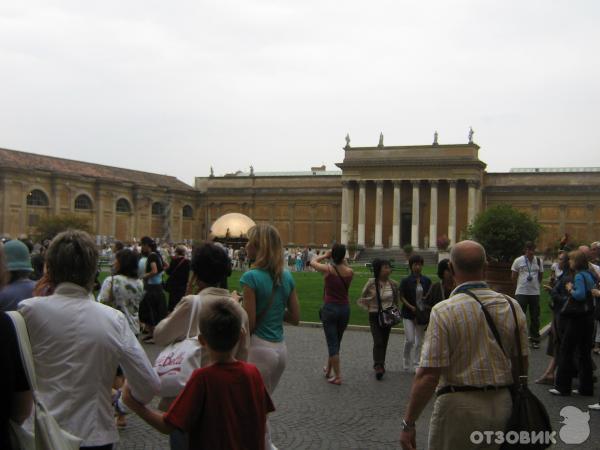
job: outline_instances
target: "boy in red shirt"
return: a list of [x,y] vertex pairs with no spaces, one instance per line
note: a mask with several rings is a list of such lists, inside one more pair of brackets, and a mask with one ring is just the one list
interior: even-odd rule
[[151,426],[163,433],[170,434],[176,429],[189,433],[189,449],[236,449],[263,450],[265,445],[265,431],[267,414],[275,410],[258,369],[253,365],[235,360],[233,356],[233,350],[240,337],[242,321],[230,299],[220,298],[205,303],[201,309],[199,319],[200,334],[198,338],[210,357],[211,365],[195,370],[182,391],[166,413],[149,409],[133,398],[129,389],[125,385],[123,395],[125,404]]

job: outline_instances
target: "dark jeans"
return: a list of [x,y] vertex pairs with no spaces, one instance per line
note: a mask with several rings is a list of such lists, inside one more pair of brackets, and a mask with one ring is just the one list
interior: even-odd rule
[[369,312],[369,320],[370,328],[373,339],[373,357],[374,367],[379,366],[384,367],[387,348],[391,327],[381,327],[378,320],[378,313]]
[[98,446],[80,447],[80,450],[112,450],[113,448],[113,444],[106,444],[108,445]]
[[[572,386],[572,379],[577,371],[579,379],[579,391],[581,395],[593,395],[593,368],[591,355],[593,340],[594,325],[592,315],[582,317],[572,318],[561,317],[561,325],[565,327],[561,338],[560,349],[558,353],[557,370],[555,384],[557,390],[564,394],[570,394]],[[574,360],[577,356],[577,362]]]
[[522,308],[524,313],[527,314],[528,305],[530,309],[529,337],[531,341],[539,343],[540,339],[539,331],[540,323],[540,295],[516,295],[516,299]]
[[348,324],[350,315],[350,306],[346,304],[325,303],[321,310],[320,314],[327,343],[329,355],[330,357],[338,355],[343,334]]

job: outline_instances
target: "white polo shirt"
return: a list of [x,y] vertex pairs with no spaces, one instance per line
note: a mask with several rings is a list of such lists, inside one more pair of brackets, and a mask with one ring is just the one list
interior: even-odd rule
[[532,261],[529,261],[525,255],[523,255],[515,259],[511,268],[512,271],[518,273],[517,287],[516,288],[515,295],[540,295],[540,289],[539,274],[543,272],[543,262],[539,257],[534,256]]

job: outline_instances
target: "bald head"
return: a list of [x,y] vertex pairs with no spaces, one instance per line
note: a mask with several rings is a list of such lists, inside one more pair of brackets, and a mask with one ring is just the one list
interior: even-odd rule
[[451,262],[456,275],[478,280],[482,278],[486,262],[486,256],[485,249],[477,242],[469,240],[458,242],[451,250]]
[[589,258],[591,255],[591,251],[590,247],[586,245],[583,245],[578,247],[578,250],[582,252],[585,256]]

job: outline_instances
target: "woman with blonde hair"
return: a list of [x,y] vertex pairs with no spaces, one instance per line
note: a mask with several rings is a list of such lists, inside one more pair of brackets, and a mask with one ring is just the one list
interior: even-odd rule
[[[284,269],[283,256],[283,249],[280,236],[276,228],[267,224],[259,224],[248,230],[248,241],[246,248],[248,258],[251,262],[251,268],[239,279],[243,290],[243,306],[248,315],[251,337],[248,361],[259,369],[268,392],[272,395],[285,369],[287,358],[287,348],[284,340],[283,321],[295,325],[299,324],[300,309],[293,278],[288,270]],[[266,449],[272,448],[269,431],[267,426]]]

